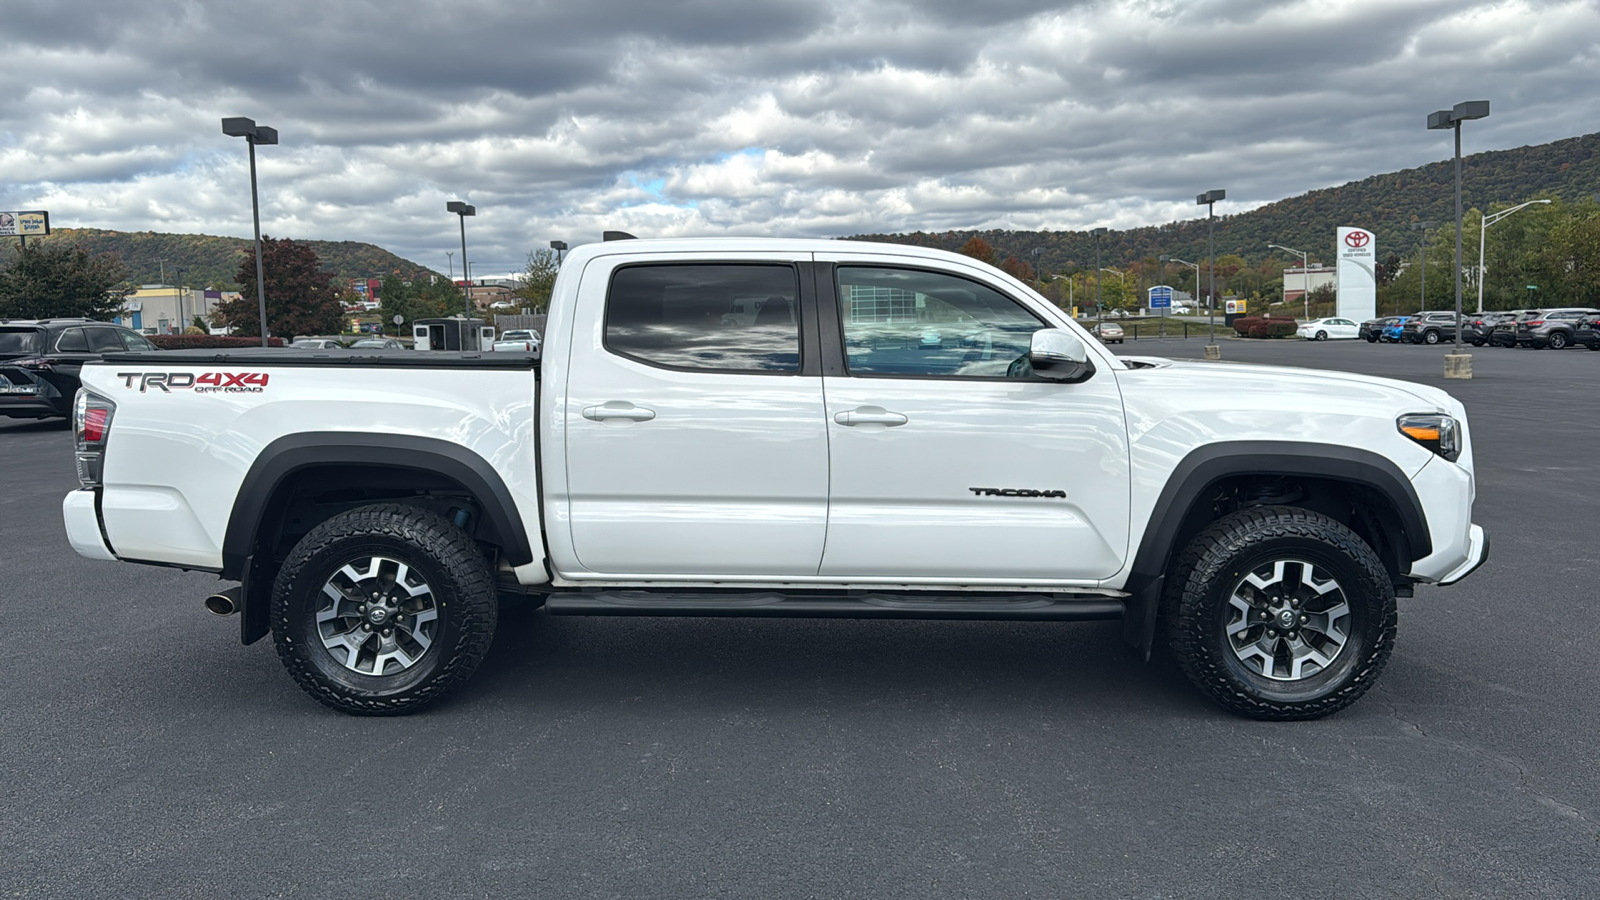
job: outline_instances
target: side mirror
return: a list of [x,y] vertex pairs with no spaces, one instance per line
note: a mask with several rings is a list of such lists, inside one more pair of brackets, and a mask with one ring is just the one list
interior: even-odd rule
[[1094,367],[1090,361],[1088,352],[1081,340],[1065,329],[1050,328],[1034,332],[1031,338],[1028,360],[1036,375],[1049,380],[1072,383],[1081,382],[1094,374]]

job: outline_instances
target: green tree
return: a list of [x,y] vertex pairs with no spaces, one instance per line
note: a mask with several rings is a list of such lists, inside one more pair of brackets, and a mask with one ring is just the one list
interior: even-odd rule
[[[322,269],[318,255],[308,244],[292,240],[263,237],[263,252],[268,328],[272,335],[288,339],[298,335],[337,334],[342,330],[343,317],[338,288],[334,285],[334,273]],[[254,249],[250,248],[242,256],[235,278],[242,286],[240,299],[219,305],[218,313],[237,335],[258,336],[260,332],[256,290]]]
[[528,253],[527,265],[519,286],[514,294],[536,313],[542,313],[547,310],[559,268],[559,257],[555,251],[549,248],[537,248]]
[[1542,266],[1547,272],[1552,284],[1560,289],[1563,300],[1574,305],[1592,305],[1600,299],[1600,210],[1590,209],[1570,215],[1550,229],[1548,243],[1541,257]]
[[13,263],[0,270],[0,317],[25,318],[79,317],[106,321],[121,309],[125,292],[117,288],[126,275],[119,257],[111,254],[93,254],[76,244],[41,244],[36,243],[18,251]]
[[[442,317],[464,312],[463,290],[442,276],[407,281],[397,277],[384,277],[380,291],[380,315],[386,328],[393,328],[394,315],[400,315],[407,324],[421,318]],[[402,333],[409,333],[402,324]]]

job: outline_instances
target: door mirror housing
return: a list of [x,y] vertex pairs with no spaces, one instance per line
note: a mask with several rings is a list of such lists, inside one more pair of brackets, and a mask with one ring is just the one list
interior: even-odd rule
[[1084,344],[1077,336],[1065,329],[1052,328],[1035,331],[1031,338],[1028,360],[1036,375],[1049,380],[1072,383],[1080,382],[1094,375],[1094,368]]

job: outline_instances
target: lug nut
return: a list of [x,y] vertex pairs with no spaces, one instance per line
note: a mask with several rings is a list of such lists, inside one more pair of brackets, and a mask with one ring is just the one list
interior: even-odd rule
[[1300,615],[1299,621],[1303,624],[1308,622],[1308,616],[1304,615]]
[[1276,631],[1269,629],[1267,633],[1269,638],[1276,638],[1278,635]]
[[372,629],[372,625],[364,623],[362,626],[363,631],[370,632]]
[[393,630],[385,628],[382,632],[382,636],[386,637],[390,636]]
[[359,606],[358,611],[364,613],[367,611],[367,605],[363,604]]

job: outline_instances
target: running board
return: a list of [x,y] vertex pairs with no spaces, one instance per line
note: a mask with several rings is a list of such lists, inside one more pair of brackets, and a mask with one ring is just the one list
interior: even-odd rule
[[661,593],[642,591],[598,591],[550,593],[544,607],[553,615],[722,616],[778,617],[1065,621],[1117,619],[1124,614],[1123,600],[1098,596],[1025,594],[929,597],[882,593],[852,594],[749,592],[707,593]]

